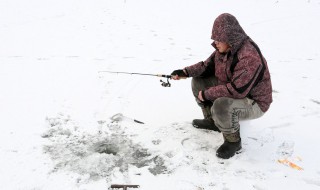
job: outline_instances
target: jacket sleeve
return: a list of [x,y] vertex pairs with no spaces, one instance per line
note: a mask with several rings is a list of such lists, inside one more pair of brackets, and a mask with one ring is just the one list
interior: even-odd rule
[[215,71],[214,66],[214,58],[215,52],[213,52],[210,56],[209,58],[204,61],[202,61],[193,65],[189,66],[185,68],[190,78],[191,77],[197,77],[210,75],[214,75]]
[[205,100],[214,100],[220,97],[228,97],[232,98],[239,99],[247,97],[251,90],[254,86],[259,78],[260,73],[263,72],[263,64],[257,52],[251,52],[246,54],[238,57],[239,61],[236,66],[229,82],[225,84],[212,87],[208,89],[203,92]]

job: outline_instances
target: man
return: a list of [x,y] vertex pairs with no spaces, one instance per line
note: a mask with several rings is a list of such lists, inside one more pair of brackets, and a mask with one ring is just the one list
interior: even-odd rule
[[193,120],[193,125],[198,128],[215,130],[222,133],[224,138],[224,142],[218,149],[216,153],[217,157],[227,159],[235,155],[241,148],[240,125],[239,120],[255,119],[261,117],[269,108],[272,101],[272,88],[269,70],[266,61],[258,47],[255,43],[244,31],[235,17],[227,12],[217,17],[213,25],[211,40],[215,40],[212,44],[215,50],[208,59],[180,70],[173,71],[171,75],[174,80],[178,80],[187,77],[192,77],[192,90],[198,104],[202,108],[204,119],[197,119]]

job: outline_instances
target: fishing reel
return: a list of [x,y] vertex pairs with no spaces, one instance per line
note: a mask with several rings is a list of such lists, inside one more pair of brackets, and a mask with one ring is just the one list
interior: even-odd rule
[[167,81],[164,81],[160,79],[161,85],[164,87],[171,87],[171,83],[169,82],[169,78],[167,78]]

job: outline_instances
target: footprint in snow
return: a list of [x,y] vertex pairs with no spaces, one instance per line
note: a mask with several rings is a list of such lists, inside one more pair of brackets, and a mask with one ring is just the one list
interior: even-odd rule
[[294,145],[295,145],[293,141],[284,141],[283,143],[279,145],[277,152],[277,155],[282,158],[288,158],[292,156],[294,151]]

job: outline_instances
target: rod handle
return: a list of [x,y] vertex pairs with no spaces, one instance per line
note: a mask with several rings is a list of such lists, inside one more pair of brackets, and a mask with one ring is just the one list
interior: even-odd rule
[[[187,79],[189,77],[182,76],[177,76],[180,77],[176,80],[184,79]],[[171,77],[171,80],[174,76],[175,75],[171,75],[170,79]]]

